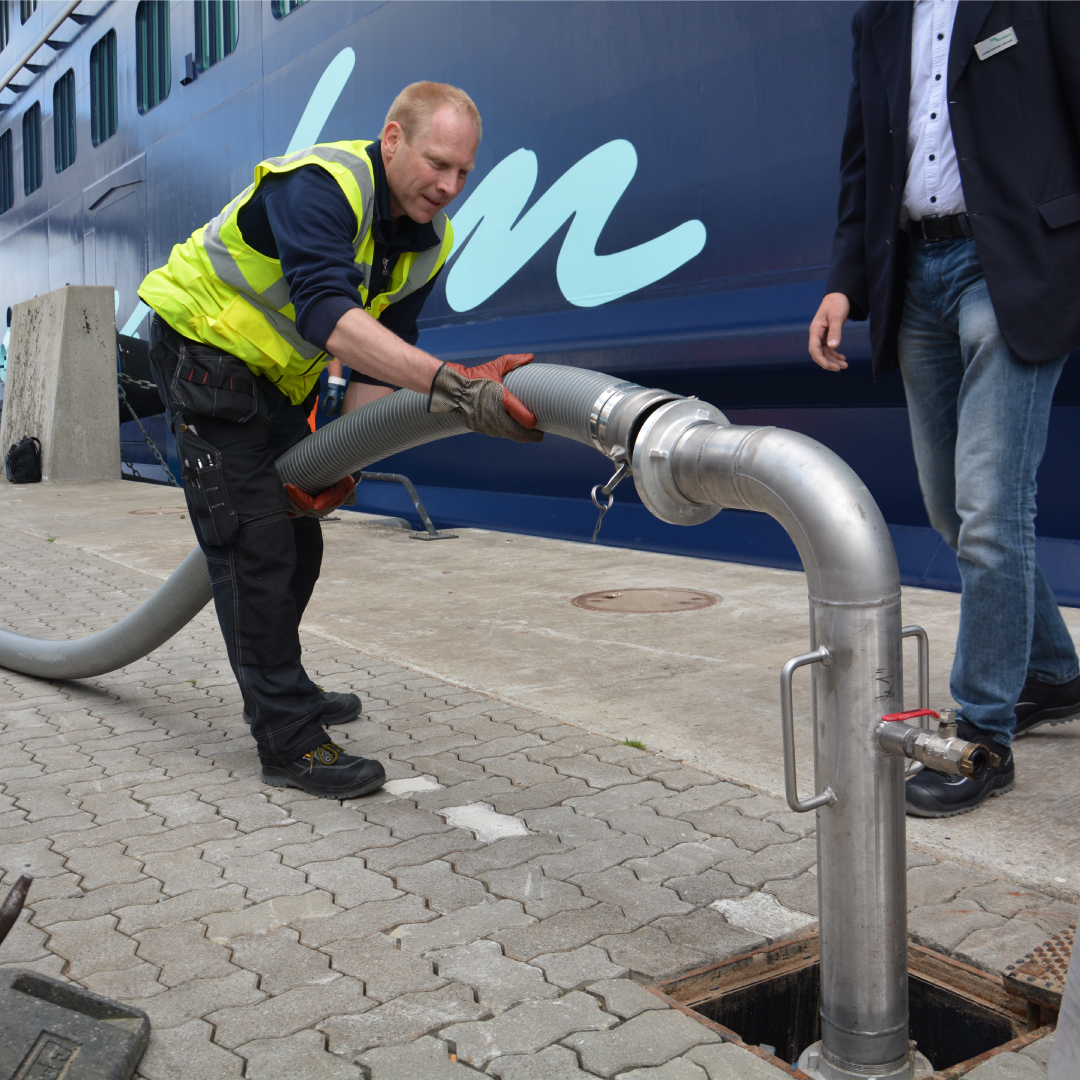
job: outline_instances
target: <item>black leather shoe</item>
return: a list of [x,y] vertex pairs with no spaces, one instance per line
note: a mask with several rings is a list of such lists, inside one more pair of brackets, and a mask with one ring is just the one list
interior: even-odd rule
[[1080,676],[1068,682],[1056,685],[1044,683],[1030,676],[1026,681],[1016,706],[1017,722],[1013,738],[1018,738],[1037,727],[1045,725],[1057,725],[1077,718],[1080,714]]
[[384,768],[379,761],[352,756],[329,740],[289,765],[274,765],[263,763],[261,778],[266,785],[277,787],[294,787],[320,797],[339,799],[354,798],[378,789],[386,780]]
[[[322,713],[320,719],[323,724],[340,724],[349,722],[357,718],[362,712],[361,701],[357,695],[350,693],[342,693],[326,691],[319,687],[322,698]],[[244,720],[250,725],[253,719],[245,708],[243,715]]]
[[977,781],[969,778],[943,773],[926,768],[907,781],[905,788],[907,813],[912,816],[936,818],[951,817],[969,812],[988,799],[1011,790],[1015,784],[1015,768],[1011,749],[1000,744],[987,733],[958,717],[957,734],[962,738],[983,744],[999,759],[997,765],[991,765],[982,779]]

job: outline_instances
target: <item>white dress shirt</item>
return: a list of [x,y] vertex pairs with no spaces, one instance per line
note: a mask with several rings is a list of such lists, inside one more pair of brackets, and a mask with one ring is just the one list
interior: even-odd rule
[[912,31],[911,80],[907,133],[908,165],[903,200],[902,223],[930,216],[947,216],[967,212],[951,129],[947,100],[948,62],[957,0],[915,0]]

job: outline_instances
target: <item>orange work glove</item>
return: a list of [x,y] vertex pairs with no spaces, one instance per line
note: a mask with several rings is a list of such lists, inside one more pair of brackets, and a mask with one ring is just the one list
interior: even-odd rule
[[355,501],[355,482],[352,476],[347,476],[330,487],[315,495],[310,494],[291,483],[284,485],[289,505],[289,517],[305,516],[320,519],[327,517],[342,505],[353,505]]
[[[505,354],[492,361],[470,368],[448,362],[447,366],[455,370],[468,379],[490,379],[501,384],[505,376],[512,371],[533,361],[535,354]],[[535,415],[518,399],[504,387],[502,397],[502,404],[507,414],[524,427],[530,430],[534,429],[537,421]]]

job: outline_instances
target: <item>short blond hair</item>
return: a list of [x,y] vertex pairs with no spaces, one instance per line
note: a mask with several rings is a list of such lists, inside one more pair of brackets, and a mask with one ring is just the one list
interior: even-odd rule
[[421,80],[407,86],[395,98],[389,109],[384,122],[383,133],[388,124],[393,121],[400,125],[408,142],[425,130],[435,112],[444,105],[451,105],[469,117],[477,130],[478,142],[482,137],[482,121],[476,105],[466,92],[449,84]]

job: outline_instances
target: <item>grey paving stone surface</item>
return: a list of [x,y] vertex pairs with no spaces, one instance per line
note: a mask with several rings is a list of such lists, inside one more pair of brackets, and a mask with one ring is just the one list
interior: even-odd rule
[[[0,888],[26,870],[36,876],[26,910],[3,945],[0,964],[28,966],[137,1005],[151,1015],[152,1038],[138,1075],[144,1080],[304,1077],[314,1080],[463,1080],[481,1068],[502,1080],[570,1080],[590,1076],[633,1076],[633,1080],[774,1080],[780,1073],[742,1048],[709,1042],[714,1036],[633,981],[664,978],[805,929],[817,911],[812,815],[792,815],[779,800],[560,722],[304,632],[305,664],[321,685],[362,695],[364,718],[334,730],[342,746],[382,759],[391,778],[434,777],[440,788],[336,803],[287,789],[265,789],[212,611],[206,610],[152,655],[107,676],[57,686],[0,670]],[[1077,908],[1053,897],[912,851],[909,855],[910,924],[917,939],[994,973],[1076,917]],[[42,538],[0,525],[0,625],[60,638],[109,626],[157,588],[157,579],[69,546],[60,562]],[[521,819],[529,833],[485,844],[438,813],[478,802]],[[973,1080],[1026,1080],[1045,1071],[1047,1044],[982,1065]]]

